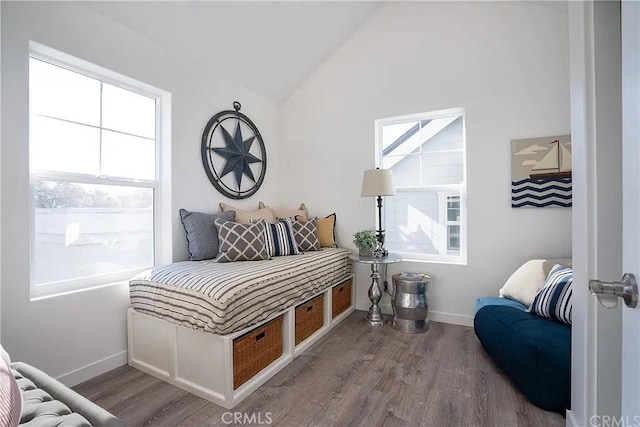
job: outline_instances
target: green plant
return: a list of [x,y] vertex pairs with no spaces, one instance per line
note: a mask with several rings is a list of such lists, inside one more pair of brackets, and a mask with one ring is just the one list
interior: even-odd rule
[[354,232],[353,238],[354,238],[353,242],[358,249],[371,249],[375,247],[377,242],[375,231],[371,230],[366,230],[362,231]]

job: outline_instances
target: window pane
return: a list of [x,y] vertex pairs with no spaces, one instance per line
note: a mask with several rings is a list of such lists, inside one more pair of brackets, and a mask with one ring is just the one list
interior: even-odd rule
[[431,120],[423,129],[423,133],[426,134],[423,138],[425,142],[422,146],[422,152],[425,153],[446,151],[463,149],[463,121],[462,116],[457,115],[453,116]]
[[386,125],[382,127],[382,145],[384,155],[399,155],[406,154],[420,147],[419,136],[420,121],[413,121],[411,122]]
[[459,197],[449,196],[447,199],[447,221],[460,221],[460,204]]
[[148,138],[155,138],[156,128],[156,100],[106,83],[103,83],[103,119],[102,126],[105,128]]
[[35,217],[35,283],[39,284],[120,272],[134,268],[152,266],[154,261],[153,238],[153,189],[142,188],[46,181],[37,181],[34,189]]
[[151,180],[155,179],[155,140],[146,139],[109,131],[103,131],[102,136],[102,167],[101,174],[106,175],[138,179],[146,179]]
[[39,116],[30,115],[29,131],[30,170],[46,170],[96,174],[99,170],[99,159],[100,131],[96,128]]
[[460,248],[460,227],[457,225],[449,225],[448,228],[448,250],[458,251]]
[[459,184],[463,182],[463,160],[461,152],[441,152],[437,153],[421,154],[422,162],[423,185],[440,185]]
[[393,172],[394,184],[396,188],[413,188],[421,186],[420,175],[420,155],[408,155],[400,157],[397,156],[384,158],[382,167],[385,169],[391,169]]
[[397,192],[395,197],[385,197],[385,221],[386,233],[385,246],[390,251],[395,252],[437,255],[441,254],[446,255],[448,251],[448,231],[445,218],[440,222],[441,202],[446,203],[445,199],[440,197],[437,190],[404,190]]
[[100,125],[100,81],[33,58],[29,59],[29,73],[30,113],[44,115],[96,126]]

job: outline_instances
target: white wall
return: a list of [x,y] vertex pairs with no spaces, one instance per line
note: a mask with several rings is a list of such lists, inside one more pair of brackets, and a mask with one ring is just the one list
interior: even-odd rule
[[159,45],[110,20],[78,2],[60,3],[2,2],[2,161],[1,165],[2,241],[2,343],[14,359],[27,361],[72,384],[126,361],[125,310],[129,304],[127,284],[118,285],[36,301],[29,301],[28,73],[28,41],[32,40],[170,92],[172,96],[171,202],[170,209],[172,239],[166,240],[167,246],[173,244],[173,259],[178,260],[186,258],[186,242],[178,214],[178,208],[215,212],[220,201],[232,202],[221,197],[207,179],[200,160],[200,137],[207,120],[218,111],[231,108],[234,100],[242,102],[243,110],[259,127],[267,145],[269,168],[262,189],[249,201],[234,205],[255,207],[259,198],[269,202],[275,198],[279,159],[277,129],[277,108],[273,103],[233,83],[219,78],[211,71],[171,53]]
[[[389,269],[389,274],[401,271],[425,272],[432,277],[429,293],[433,319],[470,324],[475,298],[496,294],[512,271],[529,258],[540,256],[566,256],[571,252],[571,211],[567,209],[511,209],[510,204],[510,139],[570,133],[567,12],[523,2],[391,2],[382,5],[340,49],[333,54],[281,107],[281,159],[279,199],[293,206],[303,200],[314,214],[337,212],[337,231],[339,243],[353,249],[351,236],[355,231],[373,228],[375,224],[374,199],[360,197],[362,170],[374,167],[374,119],[458,107],[466,109],[468,193],[468,266],[431,263],[401,263]],[[357,308],[368,309],[367,289],[369,282],[367,267],[357,266]]]

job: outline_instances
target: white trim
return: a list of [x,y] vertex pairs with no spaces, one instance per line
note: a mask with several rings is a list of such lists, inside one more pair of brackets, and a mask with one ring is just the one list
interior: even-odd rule
[[56,378],[57,380],[70,387],[74,386],[102,374],[123,365],[127,364],[128,354],[127,349],[91,363],[69,372],[61,375]]
[[432,111],[430,112],[416,113],[405,115],[383,118],[375,120],[376,124],[380,125],[380,129],[384,125],[404,123],[423,119],[427,118],[432,119],[442,118],[454,115],[465,115],[465,109],[461,107],[454,108]]
[[580,427],[580,426],[575,419],[575,418],[572,411],[571,410],[567,410],[566,413],[566,427]]
[[594,39],[594,4],[591,0],[582,2],[569,2],[569,28],[571,100],[571,133],[574,144],[572,148],[573,171],[572,248],[574,267],[574,282],[582,285],[575,288],[573,295],[573,322],[571,330],[571,411],[577,425],[586,425],[590,416],[597,413],[596,386],[595,307],[593,298],[589,296],[586,285],[589,279],[596,277],[594,232],[596,208],[593,191],[595,191],[593,157],[595,130],[595,110]]
[[430,320],[432,321],[450,324],[470,327],[474,327],[474,318],[471,316],[452,313],[434,311],[430,311],[429,316]]
[[[472,316],[429,310],[429,320],[431,321],[449,324],[465,326],[472,327],[474,326],[473,318]],[[387,315],[392,316],[394,312],[390,303],[380,303],[379,305],[383,313]],[[364,309],[358,308],[360,310],[366,310]],[[365,309],[368,310],[368,307]]]

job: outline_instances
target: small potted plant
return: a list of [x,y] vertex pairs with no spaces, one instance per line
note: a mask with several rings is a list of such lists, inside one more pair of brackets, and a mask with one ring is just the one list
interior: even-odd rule
[[359,255],[365,257],[372,257],[372,252],[376,245],[377,241],[375,231],[371,230],[357,231],[353,236],[354,240],[352,241],[359,250]]

